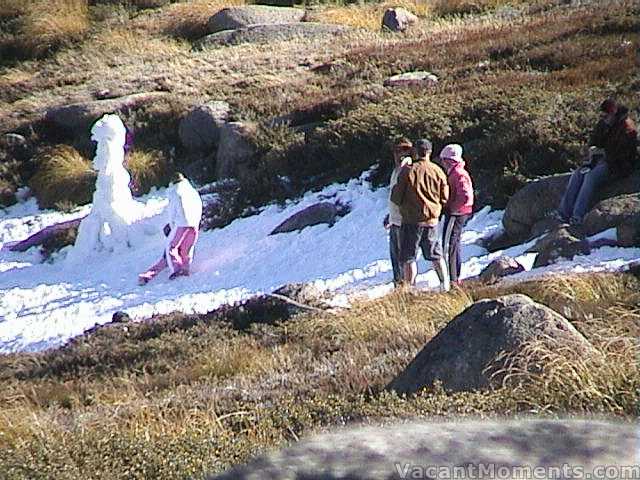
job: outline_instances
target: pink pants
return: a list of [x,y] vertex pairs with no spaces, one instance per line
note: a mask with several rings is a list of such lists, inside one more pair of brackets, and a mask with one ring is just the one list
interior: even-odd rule
[[139,275],[139,278],[149,280],[153,278],[168,266],[170,266],[173,273],[188,275],[190,266],[193,256],[194,247],[198,237],[198,230],[194,227],[177,227],[172,237],[167,245],[164,256],[145,272]]

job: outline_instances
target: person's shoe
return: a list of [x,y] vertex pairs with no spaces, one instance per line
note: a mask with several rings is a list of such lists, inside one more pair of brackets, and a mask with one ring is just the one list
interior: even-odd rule
[[171,274],[169,277],[170,280],[173,280],[181,276],[188,276],[189,274],[188,272],[183,270],[179,270]]
[[146,277],[142,276],[139,276],[138,279],[138,285],[142,286],[146,285],[149,281],[150,279]]
[[583,223],[582,219],[578,217],[572,216],[569,220],[569,225],[573,227],[581,227]]

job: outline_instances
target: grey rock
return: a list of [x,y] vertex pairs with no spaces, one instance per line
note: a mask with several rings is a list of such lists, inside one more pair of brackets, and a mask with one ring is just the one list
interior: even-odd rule
[[635,194],[621,195],[603,200],[596,205],[585,217],[583,221],[583,226],[585,233],[589,236],[620,225],[629,221],[634,217],[640,214],[640,192]]
[[236,122],[230,122],[221,126],[219,144],[216,159],[216,175],[218,179],[231,178],[243,179],[251,175],[250,164],[255,152],[255,148],[251,140],[252,135],[255,133],[255,125],[250,123]]
[[[577,471],[582,468],[585,475],[592,474],[598,466],[633,466],[638,464],[639,424],[599,420],[552,420],[521,419],[504,421],[467,420],[452,422],[409,422],[386,426],[351,427],[305,439],[281,450],[261,455],[243,466],[237,466],[222,474],[208,478],[214,480],[392,480],[419,478],[573,478],[584,476]],[[478,475],[479,467],[494,469],[482,477]],[[537,477],[532,470],[539,466],[544,473],[544,477]],[[571,472],[560,472],[564,465],[576,469]],[[466,471],[465,477],[453,474],[457,472]],[[427,467],[440,469],[436,473]]]
[[492,283],[496,281],[500,278],[522,272],[526,269],[521,264],[514,259],[508,256],[501,256],[490,263],[479,275],[479,279],[487,283]]
[[[508,235],[513,238],[523,240],[530,237],[532,226],[546,217],[553,211],[557,209],[566,188],[571,173],[567,173],[540,178],[530,182],[512,196],[507,204],[503,220],[503,224]],[[596,193],[593,200],[593,204],[608,198],[633,193],[640,192],[640,170],[624,178],[610,182]],[[592,229],[586,228],[587,234],[591,234]]]
[[199,190],[203,203],[203,211],[201,223],[201,230],[207,230],[224,227],[241,215],[246,204],[241,195],[240,183],[235,179],[225,179],[203,187]]
[[338,208],[334,203],[326,202],[321,202],[310,206],[296,213],[277,226],[270,234],[271,235],[301,230],[307,227],[320,224],[326,224],[333,225],[339,212]]
[[341,35],[350,32],[350,28],[346,26],[307,22],[299,23],[273,24],[258,24],[233,30],[227,30],[212,34],[205,37],[198,42],[197,47],[202,49],[233,45],[244,43],[266,44],[276,41],[294,40],[298,38],[311,39],[330,37],[336,35]]
[[569,227],[562,226],[551,231],[535,243],[535,245],[527,251],[531,253],[537,252],[538,254],[533,266],[535,268],[549,265],[556,262],[560,258],[572,259],[577,255],[588,255],[591,249],[588,241],[583,238],[578,237],[579,232]]
[[552,211],[558,208],[560,201],[568,183],[570,174],[562,174],[542,178],[528,183],[510,198],[505,209],[503,224],[508,235],[512,237],[524,239],[529,236],[533,225],[547,216]]
[[393,76],[384,81],[384,86],[389,87],[403,87],[407,86],[430,87],[437,85],[438,79],[435,75],[429,72],[421,71],[417,71],[413,72],[409,72]]
[[250,5],[224,8],[209,18],[207,26],[207,32],[211,34],[226,30],[233,30],[257,24],[277,24],[301,22],[305,15],[305,10],[297,8],[287,8],[270,6]]
[[423,349],[401,373],[389,384],[388,389],[407,394],[414,393],[439,381],[447,391],[465,391],[490,388],[501,383],[503,377],[497,374],[505,365],[505,357],[499,357],[503,353],[508,356],[519,352],[530,342],[541,341],[551,347],[564,346],[572,348],[578,353],[582,354],[592,351],[590,343],[560,314],[524,295],[515,294],[476,302],[446,325]]
[[74,132],[83,131],[88,134],[88,129],[93,122],[102,116],[107,113],[114,113],[125,112],[129,110],[134,110],[142,105],[150,103],[164,97],[166,92],[148,92],[129,95],[115,99],[88,101],[88,102],[65,105],[49,109],[45,114],[45,120],[53,124],[58,127],[69,130]]
[[229,117],[230,107],[228,103],[223,101],[212,101],[196,107],[189,112],[181,121],[179,125],[179,134],[181,141],[186,148],[193,151],[204,151],[212,149],[219,142],[220,136],[220,130],[227,121]]
[[311,309],[325,309],[327,305],[324,300],[325,296],[324,292],[320,289],[312,284],[306,283],[292,283],[281,286],[273,292],[273,295],[293,301],[288,304],[289,315],[293,315],[299,312]]
[[616,231],[617,235],[618,245],[624,247],[636,247],[640,246],[640,214],[637,214],[618,225]]
[[400,7],[394,8],[387,9],[384,13],[382,21],[382,27],[394,32],[402,32],[408,29],[412,25],[418,21],[418,17],[411,12],[403,8]]

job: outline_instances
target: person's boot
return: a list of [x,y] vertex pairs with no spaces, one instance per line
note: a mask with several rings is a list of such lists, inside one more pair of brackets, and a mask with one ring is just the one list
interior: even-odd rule
[[440,281],[440,288],[441,292],[446,292],[450,291],[450,282],[448,270],[444,259],[442,259],[433,262],[434,269],[436,272]]

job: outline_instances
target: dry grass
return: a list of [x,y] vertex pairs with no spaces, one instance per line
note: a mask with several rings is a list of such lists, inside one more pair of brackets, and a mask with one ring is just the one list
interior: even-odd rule
[[380,31],[382,17],[386,9],[396,7],[402,7],[420,17],[429,17],[431,13],[431,6],[426,0],[400,0],[395,2],[386,0],[388,1],[366,3],[354,5],[325,7],[308,15],[308,20],[326,23],[347,25],[352,27],[365,29],[373,31]]
[[30,183],[33,192],[41,208],[51,208],[63,202],[72,202],[77,205],[90,202],[95,182],[96,174],[91,165],[90,161],[85,158],[73,147],[65,145],[58,145],[47,150],[41,154],[37,160],[38,168]]
[[153,186],[160,186],[167,185],[174,170],[173,166],[163,153],[159,151],[147,151],[135,150],[126,158],[126,166],[130,173],[133,182],[132,191],[137,195],[148,193]]
[[22,35],[24,46],[31,51],[33,55],[38,56],[64,45],[69,45],[82,39],[87,33],[90,27],[87,0],[41,0],[29,3],[24,13]]
[[[206,471],[217,471],[244,460],[263,449],[289,442],[308,432],[354,421],[427,416],[489,416],[539,412],[555,415],[599,413],[626,417],[636,414],[640,376],[637,363],[638,344],[635,336],[620,337],[619,332],[632,332],[628,324],[640,325],[637,278],[626,275],[586,275],[495,287],[472,286],[469,291],[446,294],[409,294],[398,292],[336,315],[314,314],[300,316],[278,325],[257,325],[237,332],[215,315],[191,320],[159,317],[152,323],[101,330],[66,351],[44,355],[21,355],[0,359],[0,377],[3,383],[0,401],[0,465],[10,478],[29,478],[26,468],[36,468],[52,478],[80,478],[87,475],[115,478],[201,478]],[[404,399],[382,391],[385,385],[445,323],[467,306],[472,297],[481,297],[526,291],[539,301],[546,299],[573,312],[571,319],[594,345],[600,355],[567,361],[567,356],[532,345],[520,355],[529,361],[545,359],[544,369],[510,370],[510,375],[526,380],[493,392],[449,394],[438,389]],[[77,369],[62,368],[64,361],[75,362]],[[123,360],[116,369],[109,358]]]

